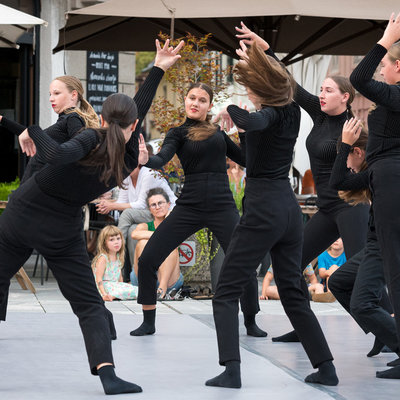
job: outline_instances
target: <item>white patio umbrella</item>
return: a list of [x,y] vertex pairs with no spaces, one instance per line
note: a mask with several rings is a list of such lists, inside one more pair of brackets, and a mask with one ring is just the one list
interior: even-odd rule
[[14,9],[10,7],[0,4],[0,47],[7,48],[14,48],[18,49],[19,47],[16,43],[19,37],[30,29],[36,25],[42,25],[47,26],[47,22],[41,19],[22,12]]

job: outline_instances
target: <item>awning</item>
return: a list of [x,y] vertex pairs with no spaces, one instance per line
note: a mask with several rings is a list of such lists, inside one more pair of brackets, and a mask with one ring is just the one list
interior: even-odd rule
[[64,50],[92,50],[147,51],[154,50],[154,40],[160,31],[170,33],[172,18],[176,37],[185,36],[187,31],[199,37],[209,32],[213,35],[208,42],[208,48],[236,57],[235,50],[237,46],[234,27],[242,20],[251,28],[267,39],[276,52],[289,53],[284,62],[289,64],[315,54],[362,55],[380,38],[391,12],[397,10],[399,6],[398,0],[337,0],[328,2],[323,0],[204,0],[197,2],[182,0],[109,0],[109,1],[68,13],[67,23],[59,32],[59,41],[53,52]]
[[32,27],[36,25],[43,25],[47,26],[47,22],[41,19],[11,8],[4,5],[0,4],[0,47],[18,48],[19,47],[16,43],[19,37]]

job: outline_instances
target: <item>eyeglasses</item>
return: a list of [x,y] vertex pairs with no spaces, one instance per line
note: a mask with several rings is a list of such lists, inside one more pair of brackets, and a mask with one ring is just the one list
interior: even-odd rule
[[162,207],[162,206],[168,202],[165,201],[160,201],[156,203],[153,203],[149,204],[149,208],[153,209]]

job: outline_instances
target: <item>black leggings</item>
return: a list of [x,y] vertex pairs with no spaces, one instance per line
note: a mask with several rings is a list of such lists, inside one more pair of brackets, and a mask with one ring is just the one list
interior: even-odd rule
[[379,246],[374,229],[372,226],[372,230],[368,233],[367,246],[344,264],[336,271],[331,276],[329,280],[329,288],[343,307],[350,313],[365,333],[371,332],[383,343],[394,351],[399,352],[397,337],[395,320],[390,315],[393,311],[385,287],[385,282],[381,255]]
[[11,277],[15,274],[31,255],[33,248],[37,249],[45,258],[49,267],[54,275],[64,296],[70,303],[72,309],[79,319],[79,323],[83,334],[91,370],[93,374],[97,374],[96,365],[103,363],[113,363],[109,325],[109,313],[96,287],[86,248],[81,232],[81,207],[70,207],[43,193],[32,178],[19,188],[12,196],[6,209],[0,218],[0,301],[5,300]]
[[284,309],[296,330],[308,356],[313,366],[316,367],[323,362],[333,358],[317,319],[312,311],[307,305],[307,298],[301,288],[302,273],[300,267],[302,243],[302,215],[288,180],[275,180],[248,178],[245,191],[244,213],[233,234],[222,268],[216,292],[213,299],[214,318],[217,332],[220,365],[224,365],[228,361],[240,361],[238,323],[238,300],[249,280],[268,250],[270,252],[274,270],[274,275]]
[[372,202],[377,237],[380,246],[383,263],[384,274],[388,289],[389,295],[394,311],[397,330],[398,342],[400,344],[400,214],[399,210],[400,200],[400,160],[395,160],[385,159],[375,162],[369,167],[370,175],[370,183],[373,201]]
[[[138,278],[139,284],[138,303],[149,305],[156,304],[157,276],[157,271],[159,267],[169,254],[188,237],[202,228],[207,227],[212,231],[226,254],[227,249],[231,239],[232,233],[239,220],[239,215],[233,200],[226,174],[196,174],[196,176],[189,176],[186,180],[183,193],[171,213],[158,227],[151,237],[140,256],[138,264]],[[259,312],[258,291],[258,283],[255,271],[249,279],[246,289],[241,298],[242,312],[247,315],[255,315]],[[220,204],[226,207],[219,209],[214,209]]]

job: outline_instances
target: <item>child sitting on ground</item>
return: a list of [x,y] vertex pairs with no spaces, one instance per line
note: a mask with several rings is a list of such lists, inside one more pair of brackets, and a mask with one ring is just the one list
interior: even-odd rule
[[329,289],[329,285],[328,285],[330,276],[342,265],[346,262],[346,257],[344,251],[343,243],[341,238],[339,238],[324,252],[318,256],[318,272],[322,282],[310,286],[309,290],[312,295],[313,301],[320,302],[331,302],[335,301],[335,298]]
[[122,270],[125,251],[125,245],[121,230],[113,225],[108,225],[100,232],[97,245],[97,254],[93,261],[92,266],[94,273],[97,287],[104,301],[113,301],[114,299],[125,300],[131,300],[136,299],[138,291],[138,287],[122,281],[121,268]]

